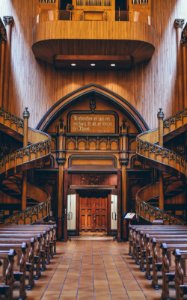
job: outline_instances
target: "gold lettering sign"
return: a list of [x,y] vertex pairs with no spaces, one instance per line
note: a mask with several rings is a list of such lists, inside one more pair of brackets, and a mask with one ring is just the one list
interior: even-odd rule
[[83,114],[79,113],[81,114],[72,114],[70,120],[70,132],[73,133],[115,133],[115,115],[109,114]]

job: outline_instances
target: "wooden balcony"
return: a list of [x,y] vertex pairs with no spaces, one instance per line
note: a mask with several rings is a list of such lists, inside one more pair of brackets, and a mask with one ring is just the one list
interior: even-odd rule
[[146,20],[140,17],[139,13],[135,12],[122,14],[113,16],[113,21],[107,20],[107,16],[102,12],[97,11],[95,15],[87,11],[75,15],[64,13],[59,14],[59,11],[45,11],[45,15],[37,15],[37,23],[34,29],[33,44],[32,49],[36,58],[49,63],[53,65],[57,68],[72,69],[87,69],[91,68],[108,69],[130,69],[135,65],[150,60],[155,50],[155,33],[153,27],[149,25],[150,21],[149,16]]

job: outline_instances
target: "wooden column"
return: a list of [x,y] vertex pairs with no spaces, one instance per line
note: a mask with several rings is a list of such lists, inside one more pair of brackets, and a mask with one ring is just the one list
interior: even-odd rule
[[10,63],[11,45],[11,39],[12,25],[14,24],[13,17],[9,16],[4,16],[3,19],[4,22],[6,27],[7,36],[7,40],[5,52],[5,62],[4,75],[4,79],[3,98],[3,107],[6,109],[8,109],[9,97],[9,89],[10,71]]
[[177,73],[178,91],[178,110],[180,110],[184,108],[184,104],[183,83],[183,65],[182,54],[181,43],[181,39],[182,29],[184,25],[184,19],[175,19],[174,24],[174,25],[176,29],[176,33],[177,51],[177,62],[178,68]]
[[[185,192],[186,198],[185,196],[186,202],[185,217],[185,221],[187,221],[187,176],[185,179],[185,183],[184,181],[185,185]],[[187,162],[187,132],[185,132],[185,158]]]
[[183,87],[184,103],[184,108],[187,107],[187,22],[182,32],[182,36],[181,40],[182,46],[182,52],[183,56],[182,54],[183,64]]
[[3,107],[3,94],[4,80],[4,76],[5,58],[5,49],[7,37],[6,34],[6,30],[4,25],[0,17],[0,107]]
[[127,239],[127,221],[125,221],[123,217],[125,212],[126,214],[127,212],[127,168],[129,160],[128,157],[128,125],[127,127],[126,122],[124,119],[123,123],[120,128],[120,160],[122,173],[121,178],[121,188],[122,194],[121,192],[122,206],[122,217],[121,215],[122,223],[122,237],[123,239]]
[[58,239],[62,239],[64,238],[63,235],[64,229],[63,231],[64,223],[64,212],[65,214],[64,208],[64,204],[63,206],[64,200],[64,173],[65,153],[65,127],[62,120],[59,121],[58,130],[58,150],[57,154],[58,172]]
[[[27,147],[28,143],[28,120],[30,116],[30,114],[27,107],[26,107],[24,112],[23,113],[24,124],[23,133],[24,133],[23,140],[23,147]],[[22,186],[22,210],[25,210],[27,206],[27,171],[23,171]]]
[[[117,241],[119,242],[123,240],[124,240],[124,234],[123,225],[124,227],[123,222],[123,217],[121,203],[119,203],[122,198],[121,195],[122,197],[122,190],[121,186],[122,182],[121,183],[122,179],[122,174],[121,170],[118,170],[117,177],[117,188],[118,202],[117,215],[118,213],[117,224]],[[120,217],[121,215],[121,219]]]
[[[161,147],[163,147],[163,124],[164,114],[161,108],[160,107],[158,114],[157,113],[158,123],[158,142]],[[162,173],[160,170],[159,183],[159,207],[162,211],[164,208],[164,193],[163,178]]]

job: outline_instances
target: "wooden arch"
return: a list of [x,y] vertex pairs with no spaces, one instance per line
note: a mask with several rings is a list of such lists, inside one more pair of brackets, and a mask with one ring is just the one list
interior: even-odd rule
[[70,105],[74,102],[79,100],[84,96],[89,95],[87,96],[95,95],[99,95],[108,101],[121,108],[120,109],[130,118],[137,128],[139,132],[142,132],[149,129],[148,126],[142,117],[136,109],[126,100],[122,97],[116,94],[108,89],[96,84],[91,83],[93,84],[86,85],[78,89],[73,92],[68,94],[53,105],[47,112],[41,120],[37,126],[37,129],[41,130],[46,131],[47,129],[54,120]]

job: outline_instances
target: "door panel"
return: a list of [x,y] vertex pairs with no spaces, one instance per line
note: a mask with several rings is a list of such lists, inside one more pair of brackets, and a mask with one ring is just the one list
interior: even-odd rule
[[72,194],[67,196],[67,230],[75,230],[76,228],[76,194]]
[[111,195],[111,230],[117,230],[117,195]]
[[80,231],[107,231],[107,197],[80,197]]

